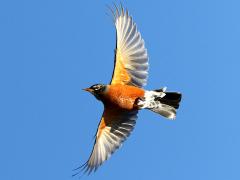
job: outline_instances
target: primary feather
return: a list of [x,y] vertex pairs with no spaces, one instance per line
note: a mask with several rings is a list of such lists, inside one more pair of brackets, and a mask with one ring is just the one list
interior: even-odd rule
[[114,21],[116,29],[117,35],[115,55],[115,66],[112,78],[111,84],[122,84],[131,85],[139,87],[146,85],[147,81],[149,64],[148,63],[148,56],[147,51],[144,44],[144,40],[142,38],[140,33],[137,29],[136,23],[133,20],[131,16],[129,16],[128,11],[123,11],[125,10],[121,7],[119,10],[116,6],[116,10],[114,14]]

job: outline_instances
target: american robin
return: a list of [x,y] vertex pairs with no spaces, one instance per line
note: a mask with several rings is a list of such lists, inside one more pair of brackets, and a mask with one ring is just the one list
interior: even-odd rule
[[133,129],[137,119],[138,110],[144,109],[148,109],[161,115],[169,119],[175,119],[176,115],[176,109],[178,109],[181,98],[181,93],[175,92],[167,92],[165,87],[161,89],[149,91],[143,89],[142,87],[146,85],[148,74],[148,59],[147,50],[145,49],[144,42],[132,18],[129,14],[128,11],[123,9],[122,5],[119,7],[115,6],[115,11],[112,10],[117,36],[115,54],[114,69],[111,82],[107,85],[103,84],[96,84],[83,90],[88,91],[104,104],[104,111],[96,133],[95,143],[90,157],[86,163],[81,167],[90,174],[93,170],[96,171],[99,166],[110,157],[111,154],[117,149],[118,149],[123,142],[130,134]]

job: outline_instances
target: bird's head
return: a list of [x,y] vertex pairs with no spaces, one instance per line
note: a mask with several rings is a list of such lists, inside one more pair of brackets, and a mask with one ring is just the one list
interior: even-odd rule
[[101,95],[102,95],[106,92],[107,88],[107,86],[103,84],[95,84],[93,85],[88,88],[82,89],[84,90],[91,93],[92,94],[98,99],[100,100]]

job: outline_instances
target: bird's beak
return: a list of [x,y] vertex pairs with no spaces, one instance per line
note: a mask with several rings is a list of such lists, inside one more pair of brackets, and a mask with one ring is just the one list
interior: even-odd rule
[[92,92],[94,91],[90,88],[84,88],[86,89],[81,89],[88,92]]

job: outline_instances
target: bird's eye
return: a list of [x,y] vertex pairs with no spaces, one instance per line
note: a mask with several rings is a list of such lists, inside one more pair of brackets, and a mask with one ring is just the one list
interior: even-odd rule
[[103,88],[103,86],[99,84],[94,84],[96,85],[92,85],[90,88],[96,92],[100,92]]
[[97,91],[98,90],[100,89],[100,86],[98,85],[94,86],[93,89]]

